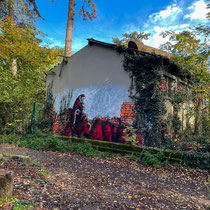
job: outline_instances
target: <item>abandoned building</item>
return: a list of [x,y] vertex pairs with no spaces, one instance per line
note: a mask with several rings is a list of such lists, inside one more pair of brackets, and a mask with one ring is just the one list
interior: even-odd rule
[[[116,45],[103,42],[92,39],[88,39],[88,44],[70,57],[64,59],[62,63],[50,70],[47,74],[46,83],[47,87],[51,84],[53,96],[55,97],[54,107],[56,113],[59,113],[66,108],[72,108],[75,101],[81,94],[85,94],[84,111],[87,115],[88,119],[92,119],[98,116],[113,118],[116,117],[121,118],[123,122],[127,122],[131,123],[133,121],[134,109],[134,103],[130,97],[131,93],[130,87],[132,82],[129,73],[125,71],[123,64],[124,60],[124,55],[118,50]],[[169,99],[174,87],[179,83],[185,86],[186,91],[188,91],[188,87],[186,83],[182,81],[178,74],[178,67],[170,63],[171,54],[165,52],[154,48],[143,45],[138,46],[135,42],[129,42],[128,49],[132,52],[139,51],[143,54],[147,55],[149,54],[158,55],[160,59],[164,58],[167,64],[172,66],[166,71],[163,70],[163,74],[165,78],[166,98],[165,103],[167,110],[167,115],[173,115],[173,107]],[[184,106],[179,113],[180,120],[182,121],[183,130],[187,121],[184,116],[185,111]]]

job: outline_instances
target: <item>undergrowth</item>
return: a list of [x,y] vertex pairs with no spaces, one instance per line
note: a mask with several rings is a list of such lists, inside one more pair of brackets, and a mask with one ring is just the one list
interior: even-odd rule
[[[22,136],[13,134],[5,136],[0,136],[0,143],[8,143],[17,145],[17,146],[30,148],[36,150],[42,150],[60,152],[71,152],[77,154],[108,159],[111,158],[113,153],[109,152],[99,151],[96,146],[93,146],[90,142],[80,143],[75,143],[70,140],[65,140],[60,137],[61,136],[44,133],[38,130],[37,129],[36,134],[32,135],[28,135]],[[193,151],[189,152],[179,150],[178,152],[172,151],[167,151],[174,156],[176,163],[178,160],[178,164],[183,166],[192,168],[209,169],[210,164],[209,163],[209,153],[202,153],[197,151]],[[166,155],[164,151],[158,151],[153,150],[153,152],[146,148],[139,153],[140,154],[134,153],[131,154],[127,157],[131,160],[136,160],[140,162],[145,165],[151,165],[159,168],[168,164],[167,158],[169,160],[170,156]],[[194,143],[202,145],[206,145],[201,138],[196,138],[198,139],[194,139]]]
[[168,162],[165,158],[165,156],[163,152],[154,153],[156,154],[150,152],[146,150],[143,150],[141,154],[139,155],[133,153],[128,156],[128,158],[132,161],[138,161],[143,164],[145,165],[149,165],[153,166],[157,168],[162,168],[160,167],[165,166],[169,163]]
[[108,152],[104,152],[98,151],[95,147],[94,149],[90,143],[73,143],[70,141],[63,140],[60,136],[44,133],[38,130],[37,129],[36,134],[33,134],[22,136],[11,134],[12,135],[2,136],[0,138],[0,143],[7,143],[16,145],[20,147],[25,147],[30,148],[36,150],[62,152],[71,152],[77,154],[88,156],[98,157],[103,158],[108,158],[112,155]]

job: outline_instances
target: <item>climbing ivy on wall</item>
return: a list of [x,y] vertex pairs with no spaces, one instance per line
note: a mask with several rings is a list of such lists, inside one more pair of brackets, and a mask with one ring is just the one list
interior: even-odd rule
[[[149,146],[155,146],[159,147],[162,145],[163,137],[162,129],[163,125],[163,117],[166,113],[166,109],[164,101],[164,94],[160,91],[161,81],[163,74],[163,69],[164,69],[162,57],[157,55],[151,54],[147,54],[139,52],[131,52],[128,50],[124,49],[124,69],[129,73],[130,77],[134,84],[131,85],[130,96],[135,102],[135,117],[134,126],[138,128],[142,133],[144,141],[144,145]],[[117,49],[121,51],[122,46]]]
[[182,105],[187,101],[187,96],[185,90],[179,85],[178,85],[175,90],[173,96],[172,98],[171,96],[171,102],[173,106],[173,111],[172,126],[174,134],[180,134],[180,130],[182,125],[182,123],[180,119],[178,114],[181,109]]
[[[124,69],[128,72],[131,79],[130,96],[135,103],[135,107],[134,126],[143,134],[144,145],[148,146],[152,146],[161,147],[165,141],[165,137],[167,132],[172,131],[176,135],[180,134],[181,130],[182,123],[179,117],[179,113],[183,104],[188,101],[190,101],[189,96],[187,96],[185,88],[180,84],[179,85],[178,79],[174,80],[174,85],[172,90],[172,85],[166,82],[170,82],[165,78],[165,74],[171,73],[175,73],[177,78],[181,78],[182,77],[177,66],[173,63],[166,57],[150,53],[146,53],[138,51],[133,51],[121,46],[117,47],[118,52],[124,53]],[[173,107],[173,115],[171,119],[166,119],[166,115],[167,111],[165,104],[167,95],[170,91],[170,97],[167,98],[171,103]],[[173,126],[170,128],[169,123]]]

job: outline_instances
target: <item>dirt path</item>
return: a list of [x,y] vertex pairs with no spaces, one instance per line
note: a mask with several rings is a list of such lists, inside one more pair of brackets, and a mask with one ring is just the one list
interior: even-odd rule
[[[0,145],[0,153],[6,153],[26,155],[43,164],[45,168],[49,171],[51,175],[50,182],[44,185],[41,189],[37,189],[37,194],[36,201],[40,203],[48,209],[113,209],[206,209],[209,204],[208,189],[208,173],[205,171],[195,170],[192,172],[182,168],[174,168],[169,166],[164,168],[158,169],[152,167],[144,166],[136,162],[132,162],[125,159],[121,159],[116,156],[112,160],[108,160],[82,156],[74,154],[36,151],[24,148],[20,148],[9,145]],[[35,195],[29,189],[27,193]]]

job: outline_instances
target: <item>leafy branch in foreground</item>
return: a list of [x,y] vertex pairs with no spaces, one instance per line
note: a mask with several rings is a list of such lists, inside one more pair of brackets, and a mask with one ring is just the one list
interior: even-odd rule
[[[41,40],[35,37],[40,34],[36,29],[28,27],[21,27],[9,18],[0,23],[0,88],[1,92],[0,97],[0,126],[3,130],[10,123],[16,123],[18,120],[18,128],[19,132],[23,131],[26,123],[26,119],[30,117],[32,109],[33,102],[43,103],[45,96],[45,82],[39,78],[45,78],[45,71],[47,71],[60,61],[60,58],[56,56],[59,54],[59,50],[40,46]],[[13,71],[13,62],[15,58],[16,64],[16,75]]]
[[179,66],[182,71],[182,74],[185,79],[191,86],[192,93],[193,97],[193,102],[195,113],[194,112],[195,120],[195,125],[194,132],[198,135],[201,126],[202,116],[202,109],[207,108],[209,103],[207,99],[210,97],[209,92],[209,56],[210,52],[208,44],[208,38],[210,30],[208,26],[200,25],[190,30],[186,30],[179,33],[172,32],[168,32],[162,33],[163,37],[169,37],[169,41],[161,46],[161,48],[170,52],[174,55],[172,59]]

